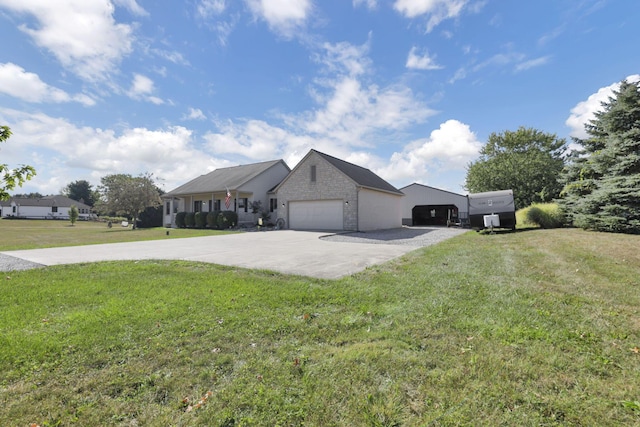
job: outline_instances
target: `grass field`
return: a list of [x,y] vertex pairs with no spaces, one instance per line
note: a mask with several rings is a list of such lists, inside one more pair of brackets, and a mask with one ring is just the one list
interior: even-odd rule
[[114,224],[112,228],[108,228],[106,222],[78,221],[72,226],[69,221],[55,220],[18,220],[0,219],[0,251],[68,246],[150,240],[191,237],[230,233],[226,231],[189,229],[168,229],[163,227],[131,229],[131,227],[123,227],[118,223]]
[[[320,280],[203,264],[165,261],[121,262],[52,267],[2,275],[0,294],[0,425],[237,426],[394,426],[515,425],[640,426],[640,236],[591,233],[569,228],[498,234],[468,233],[338,281]],[[3,238],[3,245],[17,245]]]

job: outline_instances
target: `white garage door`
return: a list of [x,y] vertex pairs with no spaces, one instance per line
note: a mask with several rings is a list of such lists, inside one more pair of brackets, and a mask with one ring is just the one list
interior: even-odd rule
[[319,230],[343,230],[343,202],[340,200],[321,200],[319,201],[305,201],[291,202],[289,207],[290,229],[296,229]]

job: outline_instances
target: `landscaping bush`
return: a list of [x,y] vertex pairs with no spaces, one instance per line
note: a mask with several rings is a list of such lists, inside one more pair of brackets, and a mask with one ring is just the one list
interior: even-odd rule
[[212,229],[217,229],[218,227],[217,219],[220,212],[221,211],[212,211],[207,214],[206,218],[207,226]]
[[207,223],[207,213],[203,212],[198,212],[194,214],[195,226],[197,228],[205,228]]
[[185,223],[186,227],[194,227],[195,225],[195,213],[193,212],[187,212],[185,218]]
[[185,228],[186,226],[186,220],[185,222],[187,212],[178,212],[177,214],[176,212],[175,221],[176,227],[181,228]]
[[219,229],[226,229],[237,226],[238,221],[238,216],[236,212],[230,211],[221,211],[218,215],[217,220],[217,224]]
[[565,218],[558,204],[554,203],[542,203],[538,204],[534,204],[518,212],[517,217],[526,225],[532,225],[547,229],[563,227],[565,223]]

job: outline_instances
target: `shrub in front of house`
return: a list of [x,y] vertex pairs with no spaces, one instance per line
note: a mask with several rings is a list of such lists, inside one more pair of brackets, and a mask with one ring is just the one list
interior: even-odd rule
[[221,211],[212,211],[207,214],[206,219],[207,226],[212,229],[216,229],[218,228],[217,219],[220,212]]
[[558,204],[554,203],[536,203],[522,210],[521,214],[524,224],[535,225],[547,229],[564,227],[565,222],[565,218]]
[[193,212],[187,212],[185,218],[185,224],[187,228],[191,228],[195,226],[195,213]]
[[176,227],[181,228],[185,228],[186,226],[185,218],[187,213],[185,212],[177,212],[175,216],[175,221]]
[[218,215],[217,220],[217,224],[219,229],[226,229],[237,226],[238,221],[238,216],[236,212],[230,211],[221,211]]
[[197,228],[201,229],[206,227],[206,223],[207,213],[203,212],[196,212],[194,216],[195,226]]

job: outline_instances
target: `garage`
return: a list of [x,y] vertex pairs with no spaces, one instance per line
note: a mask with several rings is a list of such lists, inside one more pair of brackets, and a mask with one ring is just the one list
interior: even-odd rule
[[315,201],[293,201],[289,203],[289,217],[290,221],[289,228],[294,229],[319,230],[343,230],[343,200],[317,200]]

